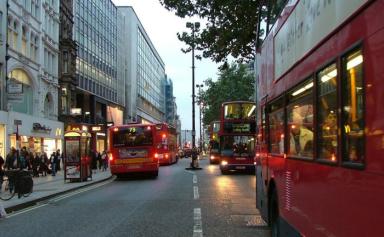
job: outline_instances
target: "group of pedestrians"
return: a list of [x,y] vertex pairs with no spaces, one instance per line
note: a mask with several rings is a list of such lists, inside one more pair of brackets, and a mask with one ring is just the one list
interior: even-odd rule
[[103,152],[91,151],[91,166],[92,170],[96,170],[98,169],[104,171],[106,171],[108,167],[108,157],[107,152],[105,149]]
[[0,169],[2,172],[2,177],[4,174],[4,169],[8,170],[19,169],[25,169],[32,170],[33,177],[39,177],[40,175],[45,176],[49,174],[55,175],[57,171],[61,170],[61,164],[60,166],[61,159],[60,150],[55,151],[48,157],[47,152],[38,153],[29,151],[25,146],[19,151],[12,147],[10,151],[7,155],[5,161],[1,156],[0,161]]

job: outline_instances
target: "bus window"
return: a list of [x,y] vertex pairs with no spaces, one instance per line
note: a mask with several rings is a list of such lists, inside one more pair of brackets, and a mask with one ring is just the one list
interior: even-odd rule
[[284,100],[280,99],[279,100],[270,105],[270,111],[268,119],[269,119],[269,140],[270,148],[269,148],[271,153],[280,154],[284,154],[284,116],[283,101]]
[[343,150],[343,161],[346,161],[356,163],[363,163],[364,155],[364,113],[363,115],[364,107],[364,102],[363,75],[362,64],[363,60],[362,51],[358,50],[351,53],[343,58],[343,73],[342,102],[343,124],[342,132]]
[[152,145],[153,141],[152,132],[150,128],[144,127],[133,127],[126,129],[122,129],[118,131],[113,133],[113,145],[114,147],[125,146],[143,146]]
[[337,150],[338,146],[337,139],[337,113],[336,115],[337,107],[337,71],[336,64],[332,64],[324,69],[317,73],[318,93],[318,122],[317,120],[318,128],[318,155],[319,159],[326,160],[332,162],[336,162],[337,158]]
[[290,92],[288,96],[289,100],[289,103],[287,107],[287,116],[289,140],[288,150],[288,154],[294,156],[298,157],[313,158],[313,149],[314,145],[313,136],[313,95],[312,97],[313,80],[312,79],[302,84]]

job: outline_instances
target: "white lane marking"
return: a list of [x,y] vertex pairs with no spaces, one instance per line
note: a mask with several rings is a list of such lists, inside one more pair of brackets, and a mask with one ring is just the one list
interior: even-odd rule
[[11,218],[24,213],[31,211],[35,209],[41,208],[41,207],[49,205],[47,204],[41,204],[41,205],[25,209],[21,211],[17,212],[13,214],[9,214],[8,213],[7,218]]
[[196,186],[193,187],[194,191],[194,197],[195,201],[197,199],[199,199],[199,194],[198,187]]
[[195,174],[195,172],[194,171],[186,170],[184,171],[191,174]]
[[102,183],[89,187],[61,196],[54,198],[48,200],[48,203],[43,203],[41,204],[37,203],[37,206],[32,207],[7,215],[7,218],[11,218],[18,215],[34,210],[48,205],[51,203],[57,202],[64,199],[81,193],[92,190],[107,184],[113,181],[115,179],[113,179],[106,182],[102,182]]
[[193,183],[196,184],[197,182],[197,176],[195,175],[193,175]]
[[73,192],[70,193],[62,196],[60,196],[56,198],[50,199],[49,202],[57,202],[64,199],[71,197],[78,194],[92,190],[102,186],[109,183],[113,181],[114,180],[110,180],[106,182],[105,182],[89,187]]
[[201,213],[201,209],[199,208],[194,208],[194,220],[193,233],[193,237],[203,237],[202,220]]

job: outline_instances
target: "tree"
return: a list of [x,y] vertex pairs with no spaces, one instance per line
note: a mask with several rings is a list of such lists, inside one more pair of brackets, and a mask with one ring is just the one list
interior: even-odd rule
[[254,79],[253,75],[248,72],[247,67],[243,64],[239,64],[233,63],[226,68],[219,71],[219,75],[218,80],[214,82],[211,78],[204,81],[205,85],[208,89],[202,92],[198,101],[203,101],[204,105],[203,114],[203,123],[208,124],[215,120],[219,120],[220,116],[220,112],[221,104],[226,101],[242,100],[249,101],[253,95],[254,91]]
[[[183,18],[188,17],[197,16],[201,19],[205,19],[206,23],[205,28],[193,39],[186,32],[178,33],[178,38],[189,45],[193,40],[196,44],[196,49],[203,49],[202,56],[206,58],[211,58],[214,62],[218,63],[227,61],[229,54],[240,62],[247,61],[254,59],[256,48],[263,36],[265,31],[268,31],[287,0],[190,0],[181,1],[179,0],[159,0],[162,5],[169,11],[174,11],[176,15]],[[260,23],[265,21],[264,27],[260,27]]]

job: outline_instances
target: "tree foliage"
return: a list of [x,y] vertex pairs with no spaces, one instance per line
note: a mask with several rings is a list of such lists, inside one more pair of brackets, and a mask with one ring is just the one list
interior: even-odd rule
[[208,89],[201,93],[197,101],[203,101],[204,105],[203,114],[203,123],[208,124],[215,120],[219,120],[220,116],[220,112],[221,104],[226,101],[243,100],[248,101],[253,96],[254,92],[254,79],[253,75],[248,72],[246,66],[242,64],[238,64],[232,63],[229,67],[220,70],[218,80],[214,82],[211,78],[204,81],[205,85]]
[[186,34],[188,32],[178,33],[178,38],[189,46],[193,41],[196,47],[202,50],[202,56],[206,58],[211,58],[214,62],[218,63],[227,61],[229,54],[240,62],[245,61],[249,61],[253,59],[256,51],[256,43],[265,29],[260,29],[258,22],[261,21],[268,22],[267,25],[272,24],[277,15],[287,0],[191,0],[159,0],[162,5],[169,11],[174,11],[176,15],[182,18],[196,16],[207,21],[202,31],[193,37],[192,34]]

